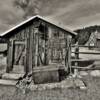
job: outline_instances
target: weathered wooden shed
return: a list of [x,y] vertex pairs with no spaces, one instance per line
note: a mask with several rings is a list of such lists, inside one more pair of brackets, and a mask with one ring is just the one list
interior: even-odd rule
[[28,73],[33,72],[34,68],[41,68],[45,66],[51,65],[52,67],[52,64],[59,65],[64,65],[67,67],[69,66],[68,59],[70,60],[71,52],[71,43],[72,39],[76,34],[76,33],[70,30],[59,26],[38,15],[32,17],[18,25],[7,31],[2,34],[1,33],[1,38],[2,38],[6,39],[8,44],[7,63],[7,67],[6,72],[9,73]]

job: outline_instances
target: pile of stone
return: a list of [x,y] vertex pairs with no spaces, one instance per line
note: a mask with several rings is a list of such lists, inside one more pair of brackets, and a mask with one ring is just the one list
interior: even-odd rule
[[34,85],[36,84],[31,84],[29,87],[30,90],[36,90],[34,91],[38,90],[42,90],[55,89],[61,89],[74,88],[78,88],[82,90],[86,90],[86,86],[82,80],[80,79],[76,79],[68,78],[70,79],[66,79],[62,81],[57,83],[52,83],[42,84],[38,84]]
[[24,76],[19,78],[17,84],[16,82],[16,87],[21,90],[22,90],[24,94],[27,88],[28,89],[30,85],[32,82],[32,74],[27,74],[29,75],[24,75]]
[[83,90],[87,89],[86,88],[85,84],[84,83],[81,79],[77,78],[70,77],[65,79],[66,80],[64,80],[60,82],[53,83],[39,84],[34,84],[33,80],[32,82],[33,78],[32,80],[32,75],[26,75],[28,76],[24,76],[23,78],[20,78],[16,85],[17,88],[21,89],[23,93],[25,93],[27,89],[34,91],[36,91],[40,90],[38,91],[42,90],[55,89],[59,89],[74,88],[79,88]]

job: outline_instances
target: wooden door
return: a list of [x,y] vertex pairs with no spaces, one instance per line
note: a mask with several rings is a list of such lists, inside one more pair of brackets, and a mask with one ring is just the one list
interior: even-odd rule
[[25,71],[26,55],[26,49],[25,45],[26,47],[24,39],[23,41],[15,40],[14,43],[14,51],[13,56],[14,54],[13,59],[13,72],[20,73],[24,73]]
[[60,40],[61,39],[51,39],[50,42],[50,54],[51,58],[50,56],[51,62],[51,63],[55,63],[62,62],[63,58],[63,52],[64,51],[63,47],[64,49],[63,45],[65,45],[61,43],[65,42]]

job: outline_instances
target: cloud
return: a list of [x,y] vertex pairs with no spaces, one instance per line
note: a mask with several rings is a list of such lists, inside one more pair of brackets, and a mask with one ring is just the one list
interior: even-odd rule
[[[52,16],[48,16],[54,20],[62,22],[63,24],[70,27],[74,29],[80,27],[82,27],[83,25],[83,27],[90,23],[94,24],[92,23],[96,24],[97,20],[99,21],[98,23],[100,23],[100,21],[97,19],[100,17],[100,10],[99,12],[100,6],[100,1],[98,0],[73,0],[66,6],[61,7],[63,8],[58,8],[58,9],[55,13],[55,14],[50,15]],[[66,0],[65,5],[67,2]],[[91,17],[92,15],[92,19]]]
[[[75,29],[80,27],[84,27],[89,25],[100,24],[100,1],[98,0],[37,0],[38,1],[37,2],[33,7],[33,8],[36,7],[38,8],[38,13],[43,16],[53,21],[56,21],[58,24],[59,22],[72,29]],[[18,8],[14,6],[14,1],[16,0],[0,0],[0,32],[6,31],[8,29],[24,20],[23,17],[24,16],[26,12],[22,9]],[[33,1],[37,1],[35,0],[33,0]]]
[[6,31],[8,29],[15,24],[17,24],[18,21],[19,23],[22,19],[22,17],[24,13],[23,11],[18,9],[19,8],[14,7],[13,2],[15,0],[1,0],[0,3],[0,32]]

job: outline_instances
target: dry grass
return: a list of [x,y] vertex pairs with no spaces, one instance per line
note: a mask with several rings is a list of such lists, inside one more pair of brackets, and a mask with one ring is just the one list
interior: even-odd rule
[[0,100],[100,100],[100,78],[94,78],[90,76],[86,76],[82,79],[84,79],[84,81],[87,85],[87,90],[81,90],[77,88],[63,89],[64,90],[60,89],[47,90],[41,91],[27,91],[27,93],[25,94],[21,93],[23,92],[19,90],[14,87],[8,86],[0,86]]
[[[9,86],[0,86],[0,100],[100,100],[100,77],[96,78],[98,77],[93,77],[89,75],[85,76],[84,75],[83,79],[87,86],[87,90],[81,90],[77,88],[63,89],[55,89],[51,90],[35,91],[31,91],[27,90],[26,94],[23,94],[22,91],[21,91],[15,87]],[[88,55],[86,55],[85,58],[87,57],[91,58],[91,54],[90,56]],[[97,56],[92,56],[96,58],[97,58]],[[98,57],[99,60],[100,58],[99,58],[100,56],[98,56]]]

